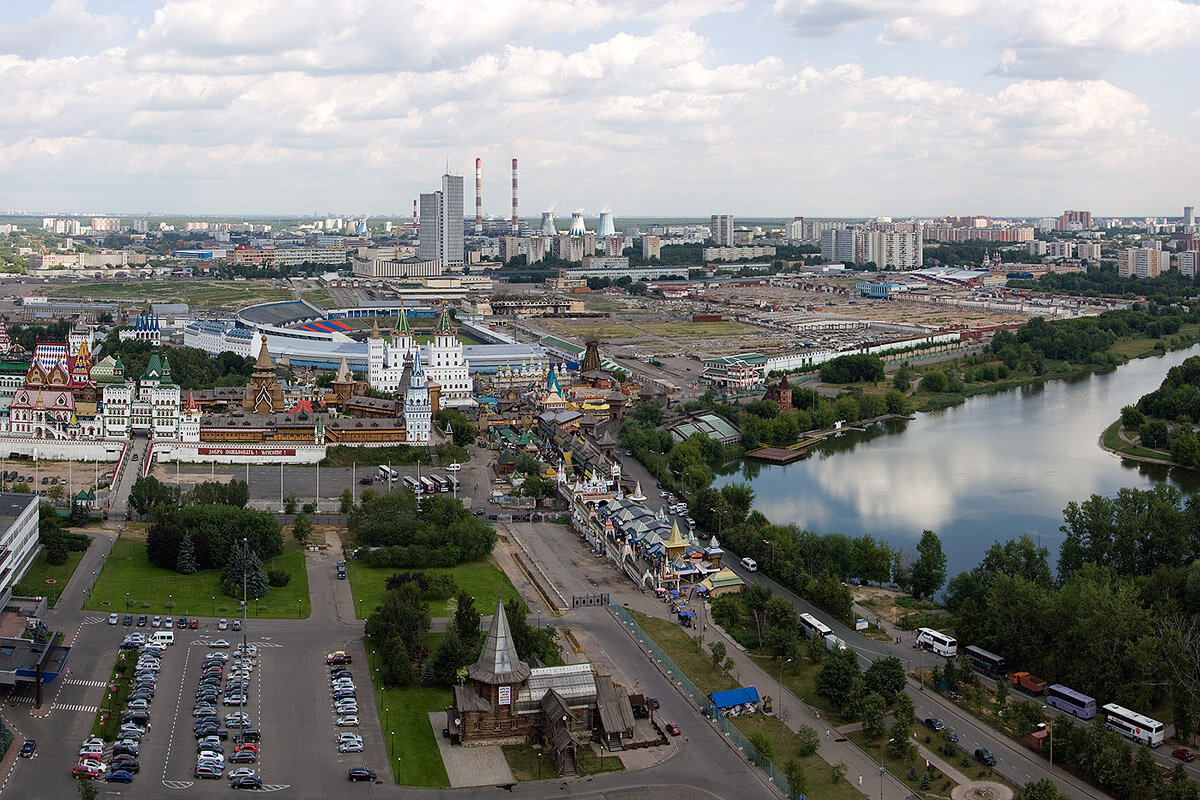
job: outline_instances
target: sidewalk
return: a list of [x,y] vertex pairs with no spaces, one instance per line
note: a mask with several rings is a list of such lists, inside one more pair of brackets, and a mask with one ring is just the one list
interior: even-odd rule
[[[846,779],[866,795],[873,798],[877,787],[882,800],[906,800],[912,793],[905,784],[888,773],[881,774],[879,762],[842,737],[838,729],[830,726],[817,710],[810,707],[786,691],[774,701],[774,711],[788,728],[794,731],[802,724],[824,733],[818,753],[831,766],[843,761],[847,766]],[[735,642],[716,626],[706,625],[705,643],[717,640],[723,641],[736,666],[734,672],[742,686],[757,686],[761,694],[779,695],[778,675],[770,675],[751,659]],[[621,601],[630,608],[651,616],[674,621],[666,605],[651,594],[631,597],[622,596]],[[827,776],[810,776],[810,780],[827,780]]]

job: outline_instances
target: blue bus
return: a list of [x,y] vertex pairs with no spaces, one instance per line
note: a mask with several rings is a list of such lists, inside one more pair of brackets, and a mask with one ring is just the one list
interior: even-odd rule
[[1046,691],[1046,704],[1070,713],[1080,719],[1091,719],[1096,715],[1097,709],[1095,699],[1059,684],[1055,684],[1048,687]]

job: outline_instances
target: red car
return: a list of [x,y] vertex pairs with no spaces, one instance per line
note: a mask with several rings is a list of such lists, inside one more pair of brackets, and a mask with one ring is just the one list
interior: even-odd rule
[[1185,762],[1190,762],[1194,761],[1196,756],[1193,752],[1186,748],[1176,748],[1172,753],[1172,756]]
[[352,657],[343,651],[336,651],[326,655],[326,665],[339,665],[352,663]]
[[676,724],[672,723],[668,723],[665,727],[666,727],[667,732],[673,736],[677,736],[681,735],[681,731],[680,727]]
[[199,620],[195,618],[191,618],[188,623],[188,628],[193,630],[198,629]]

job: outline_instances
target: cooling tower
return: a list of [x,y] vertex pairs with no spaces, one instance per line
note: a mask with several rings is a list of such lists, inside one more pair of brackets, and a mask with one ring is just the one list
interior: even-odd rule
[[582,211],[572,212],[570,227],[568,233],[573,236],[581,236],[587,233],[585,225]]
[[612,212],[604,211],[600,212],[597,236],[599,238],[614,236],[615,234]]
[[542,220],[540,230],[541,235],[546,236],[553,236],[557,235],[554,223],[553,211],[547,211],[542,213]]

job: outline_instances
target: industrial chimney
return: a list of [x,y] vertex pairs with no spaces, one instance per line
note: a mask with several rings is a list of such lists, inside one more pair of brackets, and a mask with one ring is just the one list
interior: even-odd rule
[[512,161],[512,209],[511,232],[514,236],[519,235],[518,206],[518,162],[515,157]]
[[577,211],[572,213],[571,221],[568,233],[572,236],[581,236],[587,233],[585,225],[582,211]]
[[418,200],[414,198],[413,205],[412,225],[412,229],[415,233],[418,229]]
[[541,236],[553,236],[557,235],[554,223],[553,211],[546,211],[542,213],[542,220],[540,230]]
[[606,211],[600,211],[597,235],[600,238],[615,236],[615,231],[612,212]]
[[476,212],[475,221],[475,236],[483,236],[483,227],[481,206],[482,200],[482,159],[477,157],[476,159],[475,186],[476,193],[475,198],[475,208]]

